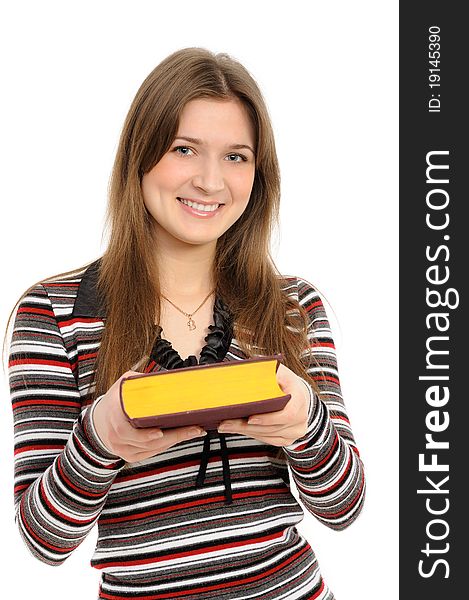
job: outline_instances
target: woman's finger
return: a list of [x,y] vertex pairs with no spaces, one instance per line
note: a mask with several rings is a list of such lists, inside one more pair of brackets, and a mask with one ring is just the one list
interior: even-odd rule
[[116,433],[118,436],[120,441],[129,445],[137,447],[145,447],[149,444],[162,438],[164,434],[162,430],[158,428],[135,428],[132,426],[127,424],[116,427]]
[[[202,430],[199,426],[190,426],[188,427],[181,427],[162,430],[156,430],[149,432],[143,430],[136,430],[136,435],[132,436],[129,440],[125,440],[126,443],[134,448],[139,448],[146,449],[150,451],[155,450],[160,452],[182,441],[198,437],[203,437]],[[159,431],[162,435],[158,436]]]
[[223,432],[241,432],[248,431],[252,432],[257,431],[261,432],[274,431],[282,431],[292,426],[291,424],[285,423],[285,416],[277,413],[266,413],[258,418],[261,419],[261,423],[252,422],[252,420],[231,420],[222,422],[218,427],[218,431]]
[[285,426],[285,420],[286,422],[285,413],[286,415],[285,408],[284,409],[277,411],[262,414],[258,415],[253,415],[248,418],[247,423],[248,425],[265,426],[276,426],[278,427]]

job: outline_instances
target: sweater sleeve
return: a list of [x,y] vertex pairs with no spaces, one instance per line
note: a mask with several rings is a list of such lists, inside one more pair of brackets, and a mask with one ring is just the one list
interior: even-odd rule
[[364,502],[365,490],[364,470],[351,428],[342,396],[338,372],[335,348],[330,327],[322,300],[316,290],[306,281],[298,279],[299,302],[305,309],[309,316],[308,337],[311,350],[311,355],[306,348],[301,360],[317,384],[320,391],[319,396],[307,381],[302,379],[309,391],[310,402],[308,416],[308,427],[305,435],[289,445],[283,447],[301,500],[309,512],[328,527],[339,530],[345,528],[355,520],[361,511]]
[[83,540],[97,521],[115,477],[125,463],[123,459],[110,453],[101,442],[93,426],[92,412],[97,401],[83,410],[78,385],[52,305],[44,286],[38,284],[20,301],[13,328],[8,362],[10,392],[13,412],[14,430],[15,520],[21,536],[31,553],[40,560],[51,565],[60,565]]

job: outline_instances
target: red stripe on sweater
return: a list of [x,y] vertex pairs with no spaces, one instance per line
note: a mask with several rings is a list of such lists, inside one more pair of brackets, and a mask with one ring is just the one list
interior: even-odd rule
[[19,308],[17,312],[19,313],[38,314],[50,316],[55,318],[55,315],[53,311],[54,310],[37,308],[27,307],[21,307],[23,308]]
[[[184,509],[188,509],[218,502],[224,502],[226,496],[222,495],[218,495],[177,505],[173,505],[139,513],[136,513],[120,517],[104,518],[99,519],[99,524],[106,524],[115,523],[138,520],[153,516],[170,512],[175,512]],[[279,488],[260,489],[255,491],[233,494],[233,500],[251,497],[264,496],[268,493],[271,494],[280,494],[285,493],[285,487]]]
[[14,486],[14,493],[16,494],[23,490],[28,488],[30,484],[19,484],[21,485]]
[[82,355],[79,356],[78,359],[80,362],[86,360],[93,359],[97,357],[97,352],[93,352],[95,353],[90,353]]
[[340,415],[331,415],[331,419],[336,420],[342,420],[348,423],[350,423],[349,419],[344,416]]
[[45,404],[50,405],[68,407],[80,407],[81,403],[79,402],[65,401],[45,399],[38,399],[36,400],[20,401],[12,404],[14,409],[19,408],[25,406]]
[[313,374],[312,376],[315,381],[330,381],[335,383],[338,384],[340,383],[337,377],[329,376],[318,374]]
[[39,490],[41,498],[48,508],[53,514],[57,515],[66,521],[72,523],[85,526],[94,522],[95,518],[81,520],[75,519],[67,515],[56,509],[48,499],[45,493],[43,479],[40,482]]
[[9,361],[9,365],[10,367],[14,366],[31,364],[32,365],[44,365],[58,367],[63,367],[65,368],[69,366],[68,362],[55,361],[51,360],[35,358],[26,358],[24,359],[18,359]]
[[103,324],[103,320],[98,318],[89,318],[81,317],[79,318],[75,318],[62,321],[58,321],[60,327],[68,327],[77,323],[81,325],[81,324],[86,323],[90,324],[97,323]]
[[68,486],[76,491],[81,495],[91,498],[103,498],[107,493],[107,491],[103,492],[97,493],[88,492],[77,486],[72,483],[66,475],[63,469],[62,464],[62,460],[60,456],[59,456],[56,463],[60,474],[65,482]]
[[321,300],[318,300],[314,302],[306,307],[306,309],[307,313],[311,312],[314,309],[318,307],[323,307],[323,304]]
[[312,342],[310,345],[310,347],[330,347],[335,349],[335,345],[333,343],[325,342]]
[[63,445],[59,445],[37,444],[14,449],[14,455],[17,455],[22,453],[25,452],[33,450],[44,450],[55,449],[59,450],[63,449]]
[[153,360],[152,359],[144,371],[146,373],[147,373],[153,370],[153,369],[156,364],[157,363]]

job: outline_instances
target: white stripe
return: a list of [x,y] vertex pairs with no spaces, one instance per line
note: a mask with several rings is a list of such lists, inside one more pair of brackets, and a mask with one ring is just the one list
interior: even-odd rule
[[48,388],[48,389],[38,387],[36,388],[30,388],[23,390],[19,390],[11,393],[11,397],[13,400],[20,399],[24,397],[34,399],[34,397],[47,395],[53,397],[66,401],[72,399],[73,400],[79,399],[79,394],[72,390],[57,390]]

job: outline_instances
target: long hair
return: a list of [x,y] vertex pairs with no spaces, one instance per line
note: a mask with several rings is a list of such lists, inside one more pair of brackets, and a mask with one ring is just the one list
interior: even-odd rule
[[190,100],[204,98],[225,100],[238,99],[243,103],[255,131],[255,175],[251,195],[244,213],[217,241],[212,276],[217,285],[217,291],[234,317],[234,336],[243,352],[249,357],[282,352],[286,366],[305,379],[318,391],[317,386],[300,358],[308,347],[307,330],[308,318],[303,308],[281,290],[282,278],[270,254],[271,236],[279,221],[280,175],[272,128],[266,104],[256,83],[245,67],[226,53],[215,54],[203,48],[192,47],[176,51],[161,62],[146,78],[138,90],[124,122],[111,175],[105,225],[110,230],[109,243],[103,255],[97,283],[99,291],[106,300],[106,322],[96,361],[94,398],[106,392],[120,376],[150,354],[155,338],[155,325],[160,319],[160,285],[154,249],[155,240],[151,217],[144,204],[141,186],[142,176],[153,168],[169,149],[176,135],[182,110]]

